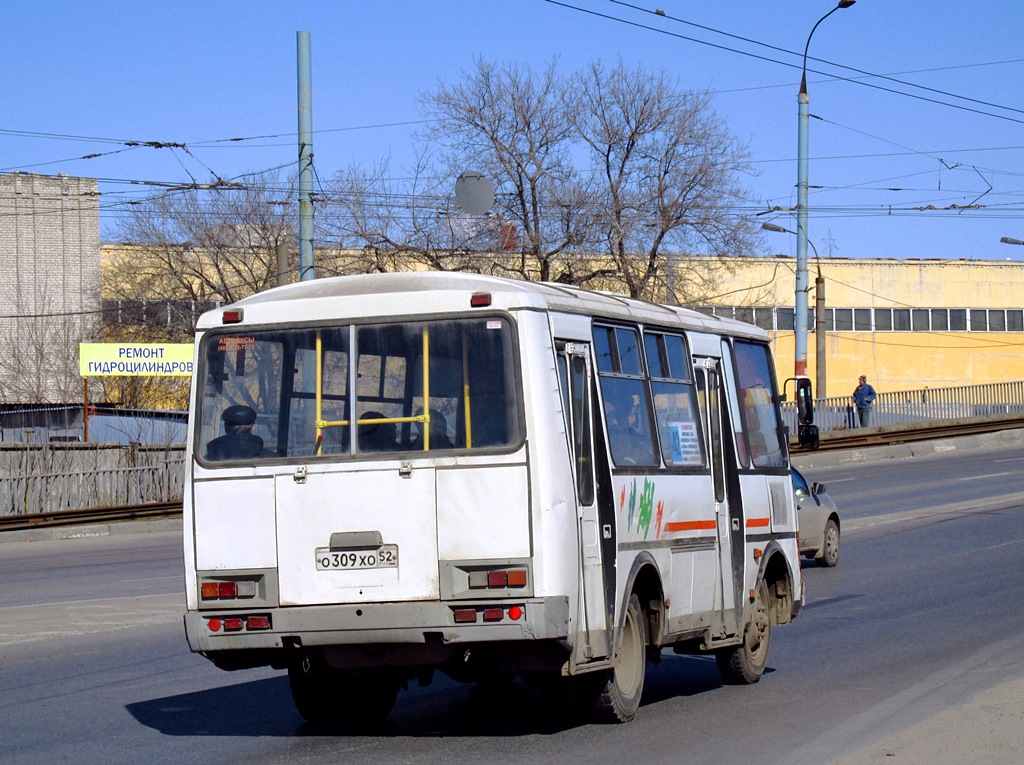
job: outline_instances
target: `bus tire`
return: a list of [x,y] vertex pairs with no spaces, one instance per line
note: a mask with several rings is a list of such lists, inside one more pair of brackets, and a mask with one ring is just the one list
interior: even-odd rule
[[726,683],[739,685],[757,683],[761,677],[766,666],[771,633],[769,592],[767,583],[762,580],[757,588],[750,621],[746,626],[742,643],[716,652],[716,659],[721,674]]
[[622,723],[631,721],[638,710],[644,685],[646,657],[646,624],[637,594],[632,594],[627,605],[622,631],[620,647],[612,669],[601,673],[604,681],[599,690],[592,714],[594,721],[609,723]]
[[319,655],[307,654],[300,660],[289,665],[288,671],[290,688],[296,708],[303,718],[315,725],[343,727],[364,726],[382,723],[388,716],[394,704],[401,683],[397,676],[385,670],[352,673],[332,668]]

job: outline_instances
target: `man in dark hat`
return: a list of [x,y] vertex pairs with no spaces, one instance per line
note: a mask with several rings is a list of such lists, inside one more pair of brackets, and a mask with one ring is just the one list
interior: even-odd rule
[[224,410],[222,414],[225,434],[208,442],[206,456],[210,461],[248,458],[258,456],[263,448],[263,440],[252,433],[256,418],[256,412],[250,407],[243,405],[233,405]]
[[867,381],[867,377],[863,375],[859,377],[858,387],[853,391],[853,399],[858,412],[860,427],[869,427],[871,411],[873,403],[876,397],[876,391]]

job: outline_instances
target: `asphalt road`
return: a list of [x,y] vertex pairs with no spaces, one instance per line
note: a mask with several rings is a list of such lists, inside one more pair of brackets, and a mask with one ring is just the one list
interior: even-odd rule
[[[307,726],[293,709],[283,673],[265,669],[226,674],[188,651],[181,625],[181,560],[179,535],[168,533],[0,544],[0,761],[31,765],[56,762],[157,763],[610,763],[831,763],[940,716],[1011,679],[1024,679],[1024,579],[1020,566],[1024,542],[1024,483],[1024,447],[805,469],[807,477],[825,483],[844,514],[843,550],[837,569],[804,568],[808,605],[798,620],[773,632],[768,672],[757,686],[723,687],[712,659],[664,654],[660,666],[650,668],[642,707],[635,721],[626,726],[560,725],[535,695],[518,682],[499,690],[459,685],[439,676],[431,686],[402,693],[386,727],[360,735],[327,734]],[[975,752],[960,761],[985,762]]]

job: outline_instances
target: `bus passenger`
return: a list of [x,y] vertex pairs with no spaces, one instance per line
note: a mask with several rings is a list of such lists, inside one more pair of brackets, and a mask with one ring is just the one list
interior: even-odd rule
[[[395,423],[368,423],[359,425],[359,445],[360,451],[378,452],[385,451],[393,451],[398,448],[397,437],[397,429]],[[362,415],[361,420],[373,420],[386,418],[384,414],[374,411],[367,411]]]
[[216,461],[223,460],[249,458],[259,456],[263,449],[263,439],[252,433],[256,419],[256,412],[250,407],[243,405],[233,405],[224,410],[222,417],[225,434],[214,439],[208,443],[206,453],[207,459]]

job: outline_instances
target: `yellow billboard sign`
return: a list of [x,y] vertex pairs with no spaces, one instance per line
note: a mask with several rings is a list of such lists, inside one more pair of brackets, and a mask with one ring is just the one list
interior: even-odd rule
[[80,343],[80,376],[85,377],[108,376],[187,376],[193,374],[194,362],[194,344],[92,343]]

